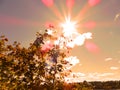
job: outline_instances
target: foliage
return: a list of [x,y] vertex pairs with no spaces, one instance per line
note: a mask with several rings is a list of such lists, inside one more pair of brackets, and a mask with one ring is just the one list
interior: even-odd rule
[[[1,36],[0,39],[0,90],[84,90],[103,89],[120,89],[120,81],[113,81],[99,82],[97,81],[93,82],[89,82],[85,81],[80,83],[67,83],[64,81],[64,77],[65,77],[71,73],[70,71],[71,70],[66,67],[69,63],[68,61],[70,60],[65,60],[66,57],[69,50],[70,49],[66,49],[65,51],[60,48],[59,44],[57,45],[53,44],[53,41],[57,39],[56,37],[48,34],[46,29],[46,31],[42,34],[37,32],[37,36],[35,41],[27,48],[22,47],[19,43],[15,41],[12,46],[7,44],[8,40],[5,36]],[[52,44],[48,42],[49,39],[51,43],[52,41]],[[69,66],[72,64],[70,63],[71,64],[67,66]]]
[[[7,45],[7,43],[8,39],[3,36],[0,37],[0,84],[1,82],[0,87],[1,89],[10,90],[23,90],[35,88],[39,88],[44,86],[45,88],[51,85],[51,90],[55,89],[57,90],[58,86],[64,85],[61,83],[64,81],[64,77],[66,74],[65,72],[69,73],[64,65],[69,63],[63,59],[66,57],[66,51],[61,50],[59,45],[53,44],[53,41],[57,39],[57,37],[50,35],[46,29],[44,33],[41,33],[43,34],[37,32],[37,36],[35,41],[27,48],[21,46],[20,43],[19,43],[15,41],[13,45]],[[50,87],[49,88],[50,90]]]
[[[19,89],[31,88],[34,85],[39,84],[37,83],[42,82],[42,79],[40,78],[44,77],[45,72],[44,69],[45,66],[43,62],[45,62],[41,59],[40,61],[36,61],[36,60],[33,56],[35,55],[37,50],[36,48],[32,46],[29,48],[28,49],[20,46],[20,43],[14,42],[14,44],[12,45],[6,45],[7,37],[6,39],[3,35],[0,40],[0,73],[1,71],[0,76],[0,84],[1,82],[0,87],[2,89],[12,89],[10,90],[14,89],[18,90]],[[36,65],[39,64],[39,66]],[[38,79],[39,77],[39,81]]]
[[95,82],[90,82],[94,87],[94,89],[107,89],[105,90],[112,89],[120,89],[120,81],[93,81]]

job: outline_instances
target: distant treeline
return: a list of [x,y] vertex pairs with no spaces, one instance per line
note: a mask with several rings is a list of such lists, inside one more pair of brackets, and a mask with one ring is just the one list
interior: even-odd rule
[[[74,90],[120,90],[120,80],[118,81],[95,81],[89,82],[85,81],[78,83],[72,83],[68,85],[70,86],[74,89],[72,90],[76,89]],[[66,90],[67,90],[67,89],[66,88]]]
[[108,89],[106,90],[111,89],[119,89],[120,90],[120,80],[118,81],[98,81],[90,82],[92,85],[94,89]]

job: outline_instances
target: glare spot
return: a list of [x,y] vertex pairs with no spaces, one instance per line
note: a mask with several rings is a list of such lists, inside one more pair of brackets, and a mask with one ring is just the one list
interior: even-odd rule
[[88,0],[88,2],[90,6],[94,6],[100,3],[101,0]]
[[88,51],[95,53],[98,53],[99,51],[99,49],[97,45],[96,45],[92,42],[86,42],[85,47],[86,47]]
[[42,1],[45,5],[49,7],[53,5],[54,1],[52,0],[42,0]]

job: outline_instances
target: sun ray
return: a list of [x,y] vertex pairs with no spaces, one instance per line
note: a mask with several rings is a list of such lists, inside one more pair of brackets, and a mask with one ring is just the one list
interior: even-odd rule
[[62,16],[55,4],[54,1],[55,0],[42,0],[43,4],[49,8],[56,16],[58,18],[61,20],[62,18]]
[[81,21],[86,17],[84,16],[85,14],[90,8],[87,2],[83,7],[81,11],[80,9],[80,11],[74,19],[77,20],[79,20],[79,23]]
[[57,17],[58,18],[61,20],[63,19],[61,14],[55,5],[50,8],[51,10]]
[[93,6],[95,6],[100,3],[101,0],[88,0],[88,1],[83,7],[81,11],[80,9],[80,11],[76,17],[75,16],[75,20],[79,20],[80,22],[84,20],[86,17],[87,16],[89,15],[86,15],[86,12],[90,10]]
[[66,5],[68,10],[68,14],[71,14],[72,13],[72,9],[74,5],[75,1],[76,0],[66,0]]

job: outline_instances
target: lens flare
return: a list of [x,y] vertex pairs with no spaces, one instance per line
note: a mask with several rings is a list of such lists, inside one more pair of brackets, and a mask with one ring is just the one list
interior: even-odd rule
[[46,41],[44,45],[42,46],[41,50],[45,52],[47,52],[53,48],[53,43],[52,45],[51,41]]
[[94,6],[100,3],[101,0],[89,0],[88,2],[90,6]]
[[99,53],[100,51],[98,46],[92,42],[86,42],[85,44],[85,48],[86,47],[88,51],[95,53]]
[[49,7],[53,5],[54,3],[54,1],[52,0],[42,0],[42,1],[45,5]]

